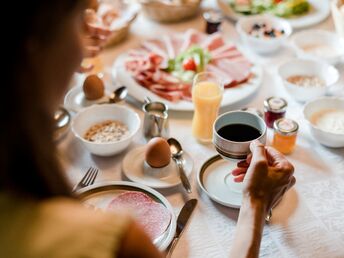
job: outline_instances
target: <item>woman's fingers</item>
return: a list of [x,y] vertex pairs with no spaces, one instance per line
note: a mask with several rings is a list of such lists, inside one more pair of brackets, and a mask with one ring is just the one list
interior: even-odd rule
[[295,184],[296,183],[296,179],[293,175],[290,180],[290,182],[288,186],[288,189],[292,188]]
[[247,172],[247,168],[236,168],[232,171],[232,175],[235,176],[242,174],[245,174]]
[[249,167],[249,163],[245,160],[241,160],[243,161],[239,161],[237,164],[237,167],[242,168],[248,168]]
[[290,162],[286,159],[284,155],[272,147],[266,147],[266,152],[269,163],[269,165],[273,166],[274,167],[280,168],[284,170],[289,170],[293,172],[294,170],[294,168]]
[[256,164],[256,163],[265,162],[267,161],[266,156],[265,146],[258,141],[256,140],[257,141],[253,141],[250,145],[250,149],[252,153],[252,158],[251,163]]
[[241,174],[239,175],[234,177],[234,182],[238,183],[243,182],[245,175],[246,174]]

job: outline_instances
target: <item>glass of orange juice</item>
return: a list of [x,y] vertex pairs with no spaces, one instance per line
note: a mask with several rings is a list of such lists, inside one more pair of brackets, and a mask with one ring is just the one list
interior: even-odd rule
[[193,82],[192,93],[192,100],[194,104],[194,114],[192,122],[192,133],[195,138],[201,142],[211,142],[213,133],[213,124],[217,117],[223,94],[224,86],[220,78],[214,74],[209,72],[203,72],[196,75]]

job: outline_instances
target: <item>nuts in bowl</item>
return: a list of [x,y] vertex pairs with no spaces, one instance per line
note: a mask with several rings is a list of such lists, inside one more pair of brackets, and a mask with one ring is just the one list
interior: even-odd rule
[[140,127],[140,119],[137,113],[126,107],[112,104],[106,104],[102,105],[94,105],[84,109],[75,116],[72,121],[72,131],[77,139],[93,154],[101,156],[110,156],[119,153],[127,148],[138,131]]
[[236,28],[244,43],[258,53],[263,54],[269,54],[277,51],[284,44],[286,40],[292,32],[291,25],[285,20],[275,17],[267,15],[259,15],[257,16],[253,16],[241,18],[237,23]]
[[338,70],[334,67],[328,64],[323,62],[310,60],[295,59],[290,61],[289,61],[280,66],[278,72],[280,77],[283,81],[283,83],[289,94],[293,96],[297,101],[304,102],[308,101],[315,98],[323,96],[327,94],[329,88],[337,82],[339,78],[339,74]]

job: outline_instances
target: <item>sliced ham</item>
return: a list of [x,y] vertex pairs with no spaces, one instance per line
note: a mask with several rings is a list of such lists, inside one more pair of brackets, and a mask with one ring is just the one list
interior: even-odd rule
[[212,57],[220,55],[227,52],[237,51],[239,52],[235,46],[234,44],[225,44],[217,48],[212,50],[211,52],[210,50],[210,53]]
[[142,43],[142,47],[136,50],[130,51],[129,56],[126,62],[126,68],[141,86],[143,86],[157,95],[172,102],[177,102],[181,100],[191,100],[191,85],[183,82],[178,78],[165,71],[169,59],[173,59],[181,53],[186,51],[189,48],[194,45],[200,46],[208,51],[211,57],[210,63],[207,64],[205,70],[213,72],[222,78],[226,87],[233,87],[251,78],[251,64],[243,54],[236,48],[234,44],[225,43],[221,33],[216,33],[209,35],[191,29],[182,34],[176,34],[169,36],[163,36],[159,39],[151,40]]
[[180,50],[178,54],[184,52],[193,45],[199,44],[200,43],[206,38],[205,34],[199,32],[193,29],[190,29],[185,32],[183,42],[181,46]]
[[217,61],[216,62],[216,66],[223,71],[235,81],[239,82],[243,81],[249,76],[251,72],[249,63],[244,60],[239,62],[233,62],[230,60],[226,59],[222,59]]
[[174,43],[171,37],[172,36],[166,35],[164,35],[162,39],[166,47],[167,52],[168,56],[169,59],[173,59],[176,58],[177,54],[176,55],[176,50],[174,46]]
[[220,33],[215,33],[208,36],[206,40],[200,44],[202,48],[206,49],[211,52],[212,51],[221,47],[225,45],[224,39],[223,38]]

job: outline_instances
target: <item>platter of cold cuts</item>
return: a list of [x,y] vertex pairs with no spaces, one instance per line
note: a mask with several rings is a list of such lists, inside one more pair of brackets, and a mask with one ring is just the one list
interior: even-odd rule
[[192,82],[195,75],[200,72],[211,72],[216,74],[221,78],[224,85],[224,92],[221,106],[228,106],[236,104],[250,97],[258,88],[262,80],[262,69],[253,63],[237,48],[235,44],[227,42],[221,34],[217,33],[209,35],[191,29],[179,34],[163,35],[159,38],[152,39],[144,41],[138,47],[127,52],[118,57],[113,66],[112,74],[114,79],[118,82],[128,87],[129,93],[132,97],[142,102],[148,97],[155,101],[167,102],[171,110],[186,111],[193,111],[192,96]]
[[176,219],[172,207],[165,197],[156,191],[146,186],[130,182],[116,181],[111,181],[109,182],[96,184],[83,188],[77,192],[84,204],[88,207],[109,212],[120,213],[124,211],[131,215],[141,226],[151,239],[154,244],[161,250],[165,250],[172,240],[174,236],[176,228]]

